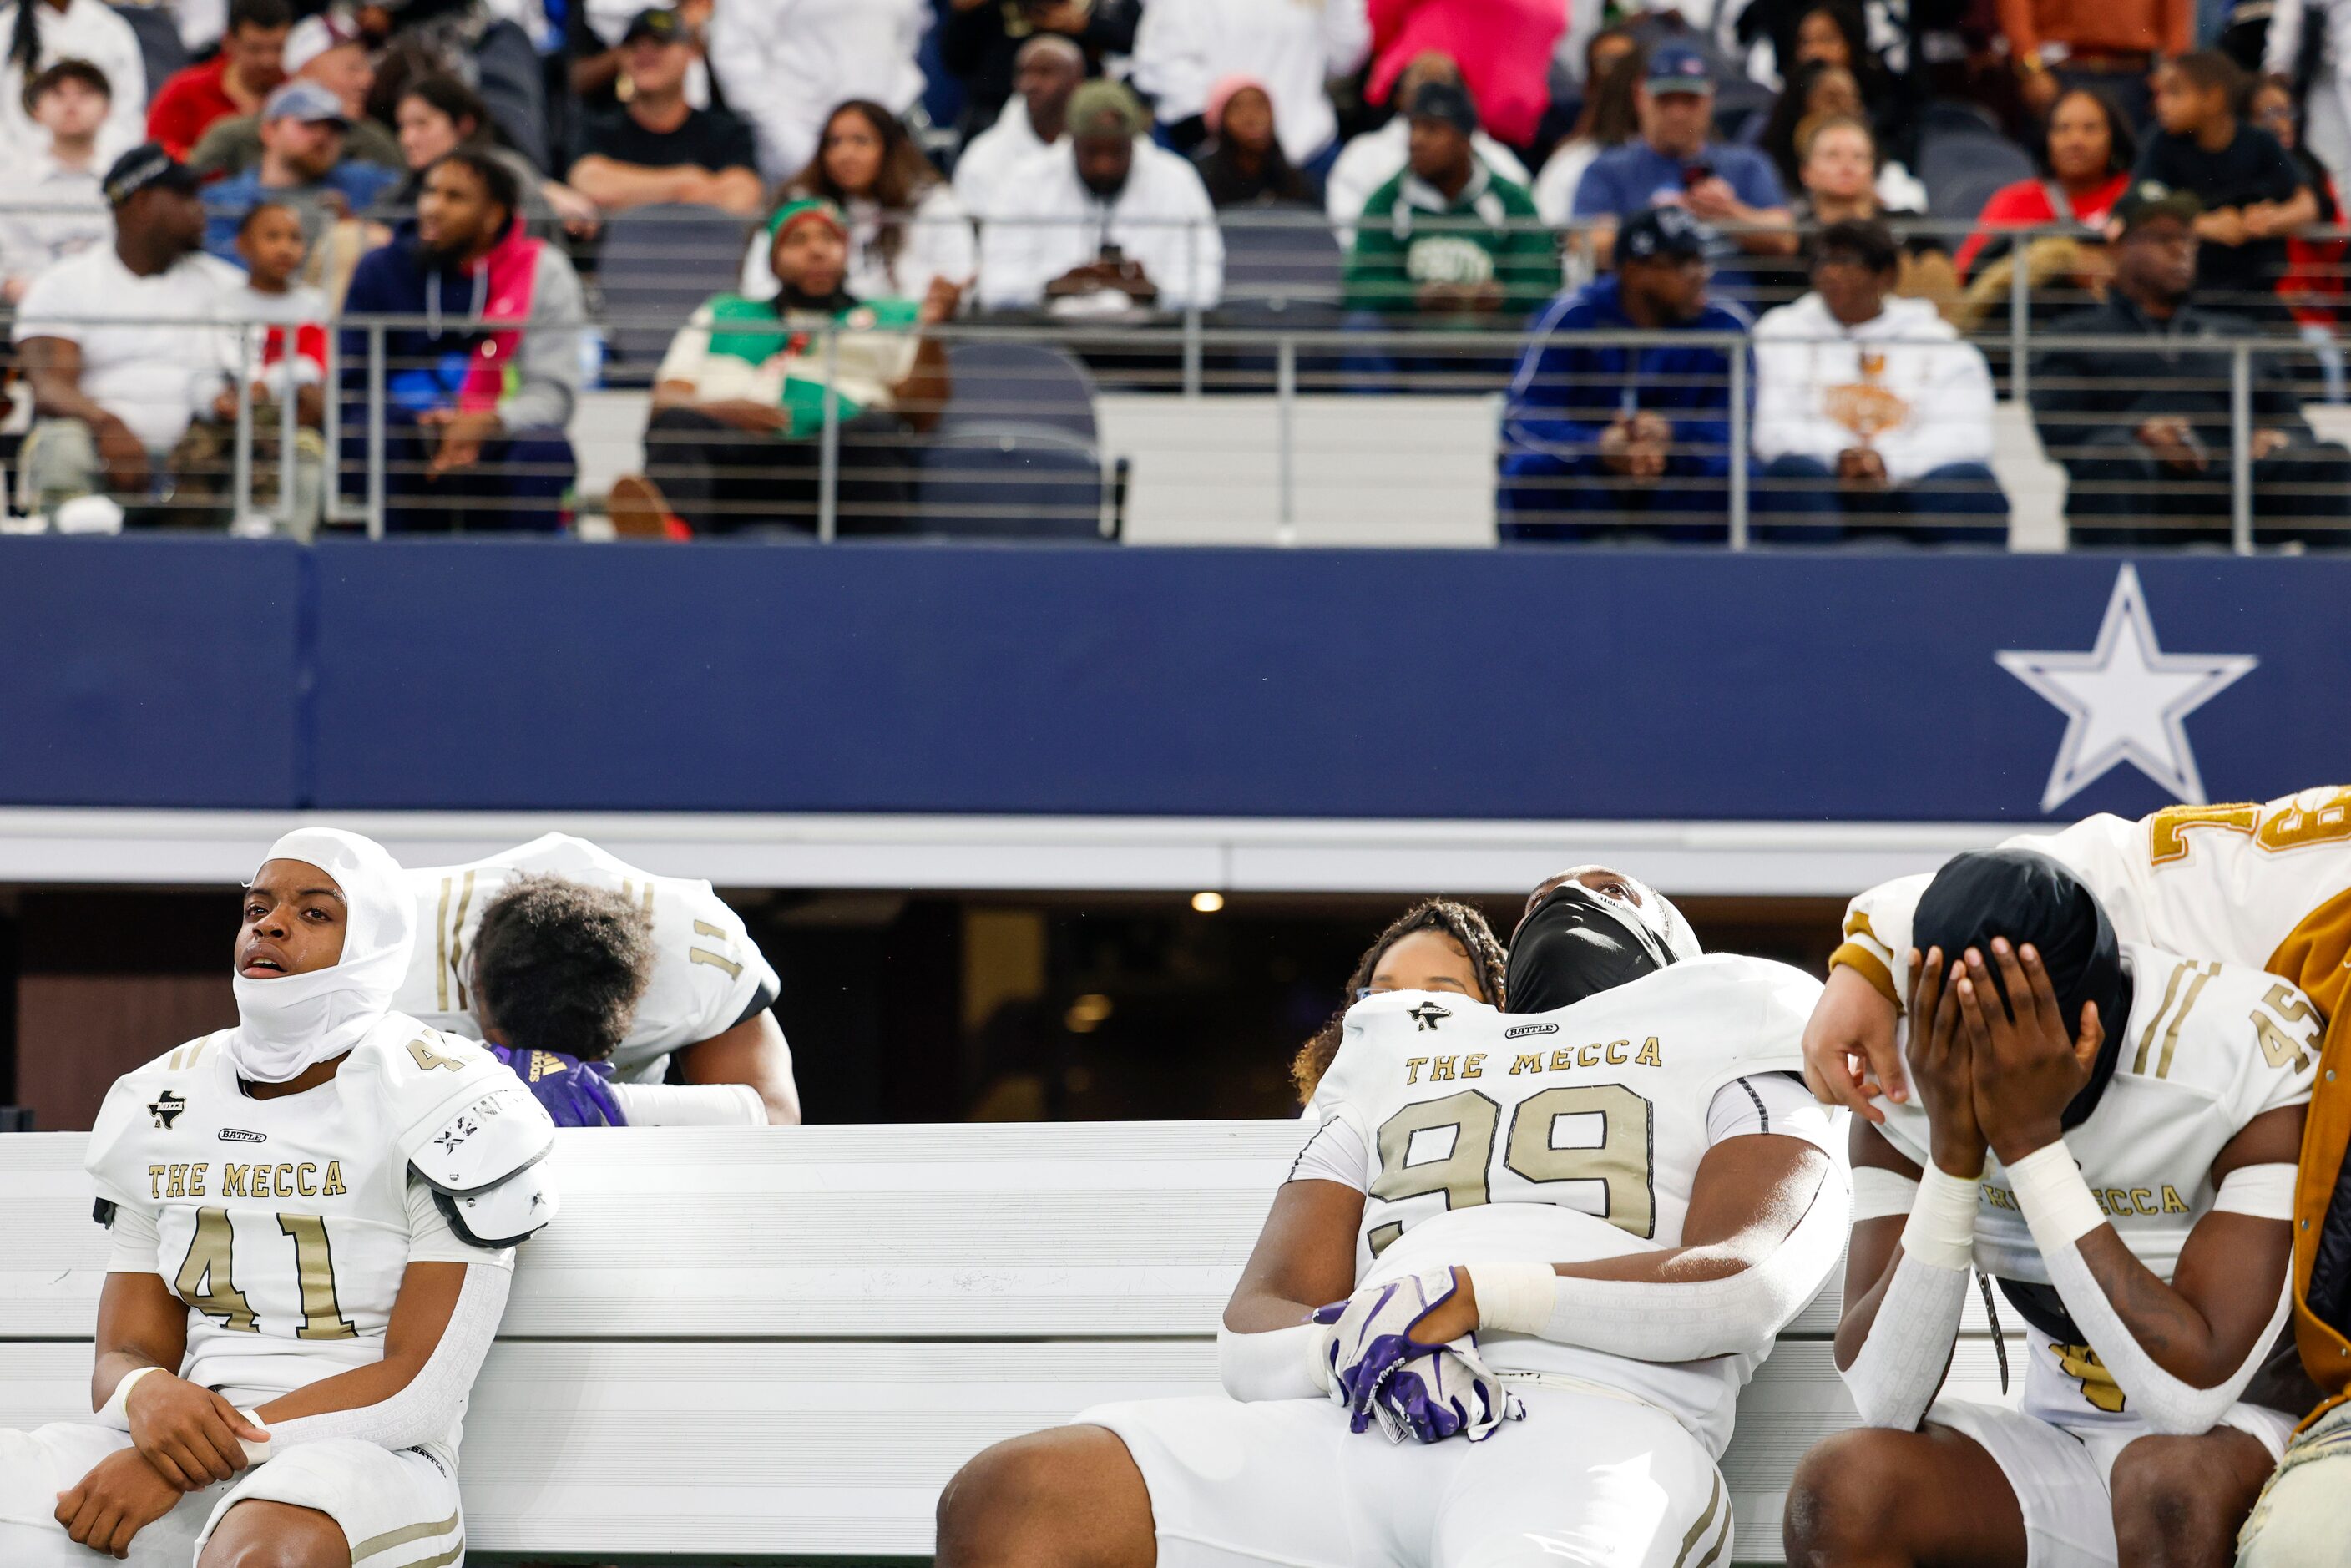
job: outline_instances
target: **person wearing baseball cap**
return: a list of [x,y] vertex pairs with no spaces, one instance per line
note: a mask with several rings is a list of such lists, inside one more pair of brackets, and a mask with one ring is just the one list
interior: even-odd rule
[[688,99],[688,78],[698,57],[692,30],[679,12],[665,7],[640,10],[626,26],[618,51],[632,92],[626,102],[589,118],[579,138],[580,155],[571,162],[566,181],[609,213],[657,203],[681,203],[716,207],[746,217],[756,215],[765,193],[757,169],[757,146],[751,127],[725,109],[696,108]]
[[35,423],[18,460],[36,509],[52,515],[68,501],[106,491],[130,507],[147,504],[164,458],[186,430],[193,412],[191,387],[218,378],[219,360],[212,320],[235,274],[200,253],[205,222],[196,176],[156,143],[147,143],[121,155],[107,172],[100,187],[113,215],[113,240],[48,269],[31,284],[17,308],[13,335],[35,402]]
[[914,437],[935,426],[949,388],[944,344],[925,333],[952,308],[946,298],[860,299],[849,293],[850,230],[841,210],[828,199],[803,197],[786,200],[768,222],[768,258],[779,289],[771,298],[723,294],[704,304],[675,338],[655,373],[653,411],[645,434],[646,473],[616,480],[608,502],[615,530],[629,538],[733,533],[748,527],[784,527],[812,533],[817,524],[828,386],[838,436],[840,525],[845,532],[889,532],[903,527],[911,501],[906,477],[918,458]]
[[[1347,300],[1364,326],[1385,331],[1411,326],[1475,328],[1522,323],[1558,283],[1556,250],[1525,187],[1494,173],[1474,150],[1479,116],[1468,89],[1454,80],[1422,82],[1404,109],[1409,120],[1407,164],[1374,193],[1362,212],[1346,267]],[[1455,350],[1416,353],[1392,347],[1350,351],[1360,381],[1392,386],[1415,374],[1456,375],[1489,367]],[[1507,362],[1492,361],[1492,373],[1501,373]]]
[[1606,260],[1618,227],[1637,213],[1659,205],[1684,207],[1706,225],[1708,256],[1719,264],[1741,252],[1757,256],[1786,256],[1795,248],[1791,216],[1778,177],[1768,156],[1757,149],[1711,140],[1716,87],[1702,54],[1685,44],[1666,44],[1651,54],[1636,99],[1640,132],[1636,140],[1601,152],[1581,180],[1572,208],[1573,218],[1586,225],[1595,255]]
[[1499,498],[1501,537],[1511,541],[1567,541],[1603,535],[1719,543],[1727,535],[1730,449],[1728,352],[1711,343],[1669,343],[1632,348],[1593,345],[1592,334],[1632,331],[1746,334],[1753,326],[1744,309],[1708,298],[1708,238],[1704,225],[1678,205],[1634,211],[1615,234],[1614,272],[1554,299],[1539,319],[1520,358],[1505,410]]
[[[2116,200],[2110,221],[2113,277],[2104,303],[2056,319],[2048,329],[2052,336],[2108,338],[2115,348],[2046,350],[2032,366],[2032,403],[2043,446],[2068,473],[2067,517],[2074,542],[2138,546],[2228,542],[2231,536],[2232,356],[2224,342],[2260,336],[2257,323],[2195,302],[2201,202],[2192,193],[2150,179],[2138,179]],[[2351,488],[2351,451],[2314,436],[2279,355],[2252,355],[2251,457],[2256,541],[2343,546],[2342,499]],[[2131,351],[2135,343],[2161,352]]]
[[[367,101],[376,80],[371,41],[353,13],[338,6],[298,21],[287,37],[282,56],[286,78],[317,84],[336,96],[348,120],[345,156],[405,173],[408,169],[397,140],[385,125],[367,116]],[[210,125],[183,160],[207,179],[241,173],[262,158],[259,104]]]
[[246,213],[265,197],[290,205],[300,220],[306,245],[314,246],[333,222],[362,213],[394,181],[392,172],[378,166],[344,157],[350,121],[339,97],[318,83],[295,78],[271,92],[260,113],[261,160],[243,173],[215,183],[204,194],[211,219],[205,248],[225,259],[234,259],[235,232]]

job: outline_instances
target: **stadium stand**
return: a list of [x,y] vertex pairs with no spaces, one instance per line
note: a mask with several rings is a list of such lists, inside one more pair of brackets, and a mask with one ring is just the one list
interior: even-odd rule
[[[1215,1391],[1215,1322],[1300,1135],[1295,1122],[802,1128],[782,1134],[647,1130],[559,1134],[563,1219],[528,1247],[501,1333],[467,1413],[463,1470],[470,1556],[490,1562],[599,1552],[750,1560],[927,1557],[938,1489],[963,1461],[992,1441],[1055,1424],[1103,1400]],[[20,1242],[0,1267],[0,1425],[28,1427],[86,1408],[89,1326],[107,1254],[103,1232],[89,1223],[78,1134],[0,1139],[0,1194]],[[1797,1459],[1815,1440],[1855,1421],[1826,1344],[1839,1309],[1834,1284],[1785,1333],[1740,1400],[1739,1431],[1721,1467],[1736,1509],[1739,1563],[1778,1563],[1782,1497]],[[1950,1385],[1964,1396],[1997,1398],[2003,1370],[1980,1307],[1971,1302]]]

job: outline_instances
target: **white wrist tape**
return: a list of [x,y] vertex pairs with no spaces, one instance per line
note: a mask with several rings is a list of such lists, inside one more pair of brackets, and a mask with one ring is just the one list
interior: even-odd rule
[[139,1381],[152,1374],[162,1373],[164,1369],[154,1364],[133,1368],[120,1379],[106,1403],[95,1413],[97,1424],[127,1433],[130,1429],[127,1404],[131,1391]]
[[[1650,1362],[1673,1363],[1734,1354],[1761,1354],[1768,1352],[1778,1333],[1814,1299],[1837,1265],[1850,1229],[1850,1187],[1841,1170],[1826,1175],[1805,1214],[1779,1244],[1759,1260],[1722,1278],[1698,1280],[1619,1281],[1552,1273],[1549,1313],[1539,1326],[1529,1329],[1539,1281],[1520,1265],[1470,1265],[1483,1322],[1499,1332],[1532,1333],[1546,1340]],[[1511,1322],[1508,1329],[1488,1317],[1488,1277],[1499,1277],[1499,1309]]]
[[1964,1262],[1955,1269],[1925,1262],[1905,1246],[1860,1351],[1842,1375],[1865,1425],[1914,1431],[1940,1388],[1960,1322],[1970,1270]]
[[2053,1263],[2057,1255],[2107,1222],[2064,1142],[2061,1138],[2007,1167],[2011,1188],[2043,1258]]
[[1858,1166],[1852,1168],[1854,1194],[1853,1222],[1858,1224],[1865,1220],[1908,1215],[1915,1207],[1919,1188],[1919,1182],[1879,1166]]
[[675,1085],[611,1082],[608,1086],[631,1126],[768,1126],[767,1111],[756,1090],[742,1084]]
[[2297,1168],[2290,1164],[2277,1163],[2241,1167],[2232,1172],[2220,1182],[2212,1211],[2232,1213],[2256,1218],[2290,1222],[2294,1218]]
[[1328,1325],[1309,1323],[1270,1332],[1239,1333],[1219,1323],[1217,1335],[1219,1380],[1228,1396],[1243,1402],[1329,1396],[1331,1384],[1326,1353],[1332,1333]]
[[1926,1265],[1946,1270],[1959,1270],[1963,1279],[1971,1263],[1980,1185],[1978,1179],[1951,1176],[1930,1162],[1926,1166],[1901,1239],[1903,1254]]
[[[272,1439],[266,1438],[257,1442],[248,1439],[239,1438],[240,1444],[248,1468],[264,1463],[271,1457]],[[241,1408],[239,1414],[256,1427],[267,1430],[266,1425],[261,1419],[254,1408]]]
[[2210,1430],[2238,1400],[2271,1350],[2292,1304],[2291,1281],[2281,1281],[2277,1308],[2240,1367],[2217,1387],[2198,1388],[2164,1369],[2142,1348],[2097,1281],[2075,1241],[2053,1253],[2043,1245],[2043,1259],[2061,1300],[2126,1397],[2127,1412],[2137,1416],[2153,1433],[2189,1437]]
[[1551,1264],[1512,1261],[1464,1265],[1479,1308],[1480,1330],[1541,1336],[1550,1322],[1556,1302],[1559,1277]]

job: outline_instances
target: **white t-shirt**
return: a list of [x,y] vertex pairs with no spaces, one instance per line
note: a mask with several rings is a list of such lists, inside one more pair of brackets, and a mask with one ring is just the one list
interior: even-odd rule
[[[225,360],[220,319],[225,295],[242,287],[243,275],[227,264],[200,254],[184,257],[162,274],[141,277],[123,264],[113,246],[106,245],[50,268],[35,281],[21,302],[13,331],[16,343],[44,336],[76,342],[82,353],[81,391],[125,423],[152,453],[167,453],[184,432],[195,410],[217,392]],[[185,327],[158,325],[164,320],[186,321]]]
[[[146,105],[150,97],[143,54],[132,26],[102,0],[71,0],[62,11],[36,0],[37,48],[28,72],[12,63],[0,63],[0,162],[41,152],[50,146],[49,133],[31,119],[21,99],[26,79],[62,59],[82,59],[99,68],[110,84],[110,109],[98,136],[97,162],[101,170],[121,154],[145,141]],[[12,4],[0,6],[0,48],[13,37],[19,7]]]
[[0,278],[33,278],[64,258],[110,244],[113,231],[111,214],[102,196],[99,168],[73,169],[62,165],[47,151],[29,154],[0,176]]

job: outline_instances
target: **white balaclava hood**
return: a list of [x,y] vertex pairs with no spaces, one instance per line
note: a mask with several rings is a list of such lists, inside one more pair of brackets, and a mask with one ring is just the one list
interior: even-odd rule
[[351,1051],[387,1013],[407,970],[416,926],[414,904],[401,868],[388,852],[370,839],[341,830],[306,827],[280,837],[264,859],[301,861],[327,872],[342,892],[348,914],[344,944],[339,963],[321,970],[263,979],[233,976],[241,1022],[229,1037],[225,1054],[242,1078],[259,1082],[286,1082],[313,1065]]

